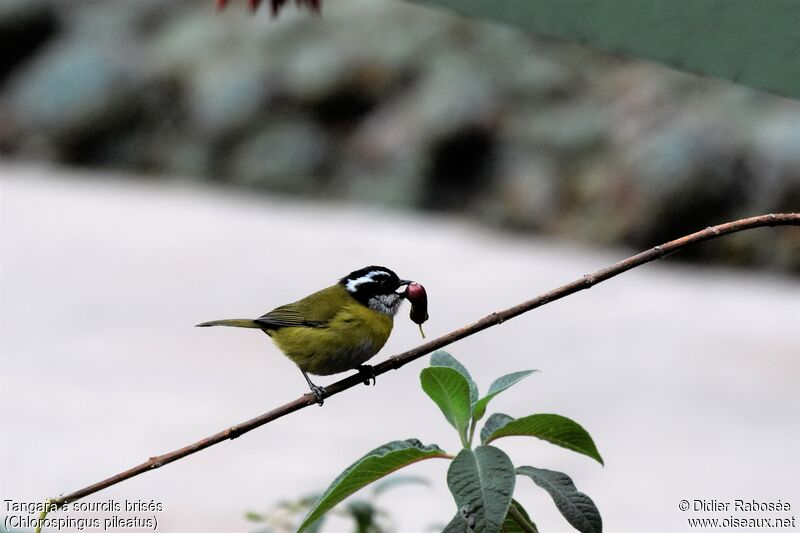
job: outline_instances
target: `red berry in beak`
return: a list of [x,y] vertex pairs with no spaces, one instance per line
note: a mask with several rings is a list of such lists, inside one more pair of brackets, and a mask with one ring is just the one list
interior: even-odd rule
[[405,293],[406,297],[412,305],[412,307],[409,315],[411,320],[420,326],[420,332],[423,338],[425,338],[424,332],[422,330],[422,324],[429,319],[427,308],[427,294],[423,286],[415,282],[413,282],[408,284]]

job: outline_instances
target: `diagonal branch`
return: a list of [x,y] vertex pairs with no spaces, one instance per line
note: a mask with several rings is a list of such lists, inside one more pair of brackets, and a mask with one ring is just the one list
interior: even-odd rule
[[[785,225],[800,226],[800,213],[784,213],[757,216],[714,226],[655,247],[594,272],[579,279],[507,309],[493,313],[473,323],[390,358],[373,367],[376,376],[398,368],[438,349],[536,308],[586,289],[631,269],[666,256],[688,245],[713,239],[728,234],[759,227]],[[303,408],[316,404],[317,400],[313,393],[308,393],[275,409],[181,448],[150,459],[130,469],[71,493],[49,500],[53,504],[58,507],[102,490],[130,478],[172,462],[229,439],[233,439],[243,434]],[[355,374],[327,386],[327,397],[337,394],[362,383],[363,376]]]

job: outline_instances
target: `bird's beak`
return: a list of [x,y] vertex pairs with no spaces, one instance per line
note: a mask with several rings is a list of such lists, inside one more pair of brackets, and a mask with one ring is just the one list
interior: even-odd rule
[[[400,284],[397,292],[402,295],[405,296],[406,291],[409,284],[414,283],[412,280],[400,280]],[[400,289],[402,286],[403,290],[401,291]]]

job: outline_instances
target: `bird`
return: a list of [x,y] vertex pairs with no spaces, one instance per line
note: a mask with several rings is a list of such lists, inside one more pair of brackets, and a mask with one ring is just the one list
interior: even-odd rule
[[354,271],[341,278],[338,282],[294,302],[279,306],[255,319],[224,319],[199,323],[197,327],[224,326],[260,329],[267,334],[282,352],[298,366],[318,404],[322,405],[328,391],[310,381],[309,374],[325,376],[356,369],[365,376],[365,383],[376,380],[372,368],[364,363],[377,354],[387,341],[393,328],[393,319],[406,296],[406,291],[400,289],[414,282],[402,279],[387,267],[372,265]]

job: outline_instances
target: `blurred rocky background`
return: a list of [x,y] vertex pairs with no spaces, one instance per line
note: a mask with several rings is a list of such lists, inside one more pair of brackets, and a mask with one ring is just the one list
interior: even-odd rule
[[[289,8],[276,20],[264,8],[252,17],[242,0],[217,13],[211,0],[68,1],[4,0],[0,4],[0,153],[4,158],[126,170],[160,177],[177,176],[250,189],[355,201],[392,208],[454,211],[494,226],[580,240],[594,245],[623,244],[641,249],[714,223],[766,212],[800,210],[800,103],[724,82],[690,76],[653,64],[594,52],[580,46],[468,20],[398,0],[334,0],[326,3],[321,17]],[[701,258],[800,273],[800,234],[796,231],[746,232],[682,253],[682,258]]]

